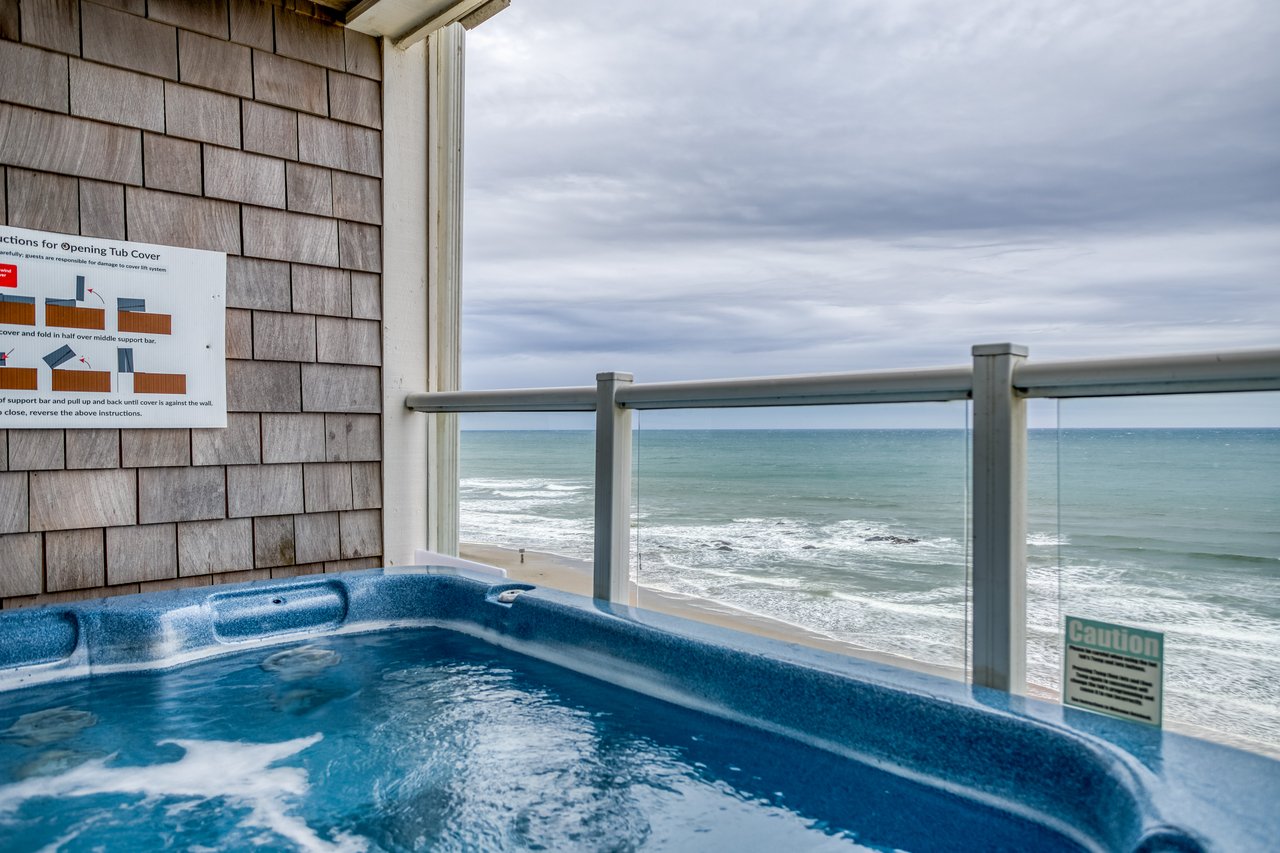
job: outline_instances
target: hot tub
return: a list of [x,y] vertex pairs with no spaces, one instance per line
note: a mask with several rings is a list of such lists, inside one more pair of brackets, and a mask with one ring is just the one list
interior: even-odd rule
[[547,850],[1275,850],[1280,843],[1280,762],[1171,733],[920,674],[459,570],[428,568],[383,570],[155,594],[0,613],[0,849],[96,849]]

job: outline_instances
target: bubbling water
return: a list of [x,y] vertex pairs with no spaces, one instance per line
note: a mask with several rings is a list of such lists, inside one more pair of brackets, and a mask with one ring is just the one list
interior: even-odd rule
[[[1015,817],[768,733],[685,710],[439,628],[342,637],[272,652],[245,651],[175,669],[100,677],[73,686],[75,706],[53,704],[69,685],[47,685],[8,693],[0,724],[20,736],[0,739],[0,847],[75,851],[148,849],[358,851],[698,850],[725,849],[844,851],[929,848],[954,841],[933,836],[930,823],[901,818],[925,810],[957,837],[1007,838],[1006,849],[1073,849],[1061,837]],[[349,688],[322,703],[288,710],[273,699],[280,688],[325,690],[336,682]],[[57,751],[44,740],[24,741],[25,734],[59,719]]]

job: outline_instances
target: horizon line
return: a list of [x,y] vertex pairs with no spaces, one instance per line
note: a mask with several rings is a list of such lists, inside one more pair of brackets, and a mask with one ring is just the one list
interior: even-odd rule
[[[830,432],[853,431],[937,431],[941,432],[972,431],[972,427],[927,427],[905,426],[854,427],[732,427],[701,426],[697,427],[670,427],[632,428],[632,432],[722,431],[728,432],[739,431],[775,432],[780,431],[823,431]],[[1180,426],[1070,426],[1027,427],[1028,432],[1061,431],[1152,431],[1191,430],[1280,431],[1280,426],[1233,426],[1184,425]],[[595,432],[593,427],[515,427],[509,428],[474,427],[460,428],[460,432]]]

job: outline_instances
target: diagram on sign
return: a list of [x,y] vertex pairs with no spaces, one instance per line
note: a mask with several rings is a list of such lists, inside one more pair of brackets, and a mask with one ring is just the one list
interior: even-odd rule
[[[94,370],[88,359],[76,354],[69,345],[64,345],[44,356],[44,360],[50,367],[52,374],[52,390],[66,392],[94,392],[103,393],[111,391],[111,375],[109,371]],[[70,368],[61,368],[68,362],[72,363]]]
[[10,343],[0,344],[6,350],[0,350],[0,390],[15,390],[32,391],[37,390],[37,370],[33,367],[18,366],[12,359],[16,350]]
[[149,313],[145,311],[146,304],[144,299],[132,298],[119,298],[117,301],[118,329],[122,332],[171,335],[172,317],[168,314]]
[[[76,276],[74,297],[45,297],[45,326],[53,328],[106,331],[106,301],[97,289],[87,286],[85,276]],[[116,301],[116,330],[122,333],[172,335],[173,318],[171,314],[146,311],[146,298],[118,297]],[[36,326],[36,298],[29,296],[0,293],[0,325]],[[17,287],[17,273],[12,271],[0,279],[0,287]],[[0,265],[0,269],[17,270],[13,265]],[[101,307],[93,305],[95,298]]]
[[[98,290],[88,285],[85,276],[77,275],[73,297],[45,297],[45,328],[106,332],[107,302]],[[50,391],[74,393],[108,393],[113,390],[112,371],[93,368],[88,358],[76,353],[69,344],[63,344],[42,357],[50,369]],[[186,394],[187,374],[138,371],[134,366],[133,347],[117,348],[117,380],[114,388],[121,393],[148,394]],[[146,299],[139,297],[116,297],[116,331],[126,334],[169,336],[174,332],[172,314],[148,312]],[[36,326],[36,297],[0,293],[0,325]],[[14,350],[10,348],[0,355],[0,390],[39,390],[37,368],[11,366],[8,361]],[[17,266],[4,264],[0,287],[17,287]],[[58,333],[26,332],[26,336],[51,337]],[[117,340],[104,334],[101,340]],[[92,305],[95,299],[102,307]]]
[[226,258],[221,253],[29,230],[0,225],[0,428],[221,427],[226,425],[225,307]]
[[100,295],[90,289],[86,290],[85,276],[77,276],[75,280],[76,288],[74,298],[45,298],[45,322],[47,327],[78,329],[105,330],[105,308],[90,307],[83,305],[88,295],[92,295],[105,304]]
[[133,392],[140,394],[186,394],[186,374],[180,374],[144,372],[135,370],[133,348],[117,348],[118,371],[122,389],[127,381],[131,379]]
[[31,326],[35,326],[35,298],[14,295],[0,294],[0,324]]

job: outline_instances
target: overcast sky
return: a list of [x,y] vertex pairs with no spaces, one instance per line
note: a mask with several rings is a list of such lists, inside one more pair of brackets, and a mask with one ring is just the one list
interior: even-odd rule
[[[626,369],[645,381],[956,364],[967,361],[971,344],[1010,340],[1029,345],[1034,359],[1280,345],[1280,4],[1273,0],[1051,0],[880,0],[865,2],[515,0],[510,8],[468,35],[463,346],[464,388],[590,384],[597,370]],[[1235,423],[1279,422],[1276,395],[1230,402]],[[1151,413],[1188,423],[1184,402],[1163,401]],[[807,415],[816,425],[840,422],[835,412]],[[754,412],[743,426],[776,422]],[[691,414],[662,424],[704,422]]]

